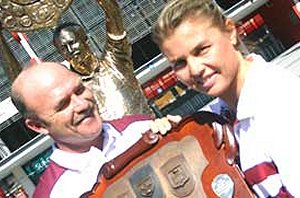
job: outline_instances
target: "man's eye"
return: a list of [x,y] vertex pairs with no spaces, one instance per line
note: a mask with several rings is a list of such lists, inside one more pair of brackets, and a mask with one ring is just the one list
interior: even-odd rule
[[85,86],[82,84],[78,86],[75,92],[76,95],[78,95],[82,94],[85,90]]
[[174,70],[182,69],[182,68],[186,66],[187,63],[186,60],[182,59],[180,60],[179,60],[173,63],[172,66]]
[[66,99],[62,100],[59,104],[56,109],[56,112],[62,111],[63,109],[67,108],[70,102],[70,99]]

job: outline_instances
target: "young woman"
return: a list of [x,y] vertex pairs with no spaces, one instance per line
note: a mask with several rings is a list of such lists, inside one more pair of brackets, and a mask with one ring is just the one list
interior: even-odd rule
[[222,15],[218,7],[211,0],[173,0],[168,2],[161,14],[153,30],[153,38],[170,62],[179,79],[190,87],[206,94],[220,98],[236,113],[236,121],[234,125],[234,134],[239,144],[240,165],[248,184],[259,197],[300,197],[299,180],[300,176],[297,144],[299,140],[300,127],[297,114],[300,110],[300,92],[296,91],[300,88],[300,79],[296,76],[273,65],[264,61],[260,56],[253,54],[244,55],[239,49],[239,40],[234,22]]

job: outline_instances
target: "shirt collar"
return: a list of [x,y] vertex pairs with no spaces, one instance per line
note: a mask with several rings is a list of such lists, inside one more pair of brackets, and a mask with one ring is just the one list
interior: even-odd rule
[[107,154],[110,150],[117,138],[117,137],[121,135],[120,132],[116,131],[111,125],[107,123],[103,123],[103,129],[102,133],[103,141],[103,149],[101,150],[93,146],[91,147],[89,151],[82,153],[72,153],[64,151],[56,147],[55,147],[53,152],[50,158],[52,160],[59,165],[67,169],[69,169],[77,171],[81,171],[91,163],[91,161],[95,160],[95,156],[98,156],[97,161],[105,163],[107,160],[106,156]]

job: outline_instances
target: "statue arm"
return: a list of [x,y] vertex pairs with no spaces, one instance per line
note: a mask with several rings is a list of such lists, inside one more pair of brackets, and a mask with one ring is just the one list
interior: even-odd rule
[[1,22],[0,25],[0,56],[2,56],[3,60],[3,67],[10,81],[13,82],[14,80],[20,72],[21,72],[22,68],[16,58],[13,54],[6,41],[3,35],[3,30]]
[[113,39],[119,40],[124,38],[126,35],[125,29],[124,28],[123,21],[121,13],[121,9],[120,9],[119,5],[116,0],[98,0],[98,2],[105,13],[106,17],[106,28],[108,36],[112,38]]
[[[128,40],[127,34],[123,24],[122,11],[119,6],[117,0],[98,0],[99,4],[105,13],[106,17],[106,23],[107,39],[104,50],[103,54],[103,58],[102,60],[105,64],[115,68],[124,75],[129,76],[134,79],[134,73],[132,58],[132,49],[131,45]],[[136,79],[133,80],[136,81]]]

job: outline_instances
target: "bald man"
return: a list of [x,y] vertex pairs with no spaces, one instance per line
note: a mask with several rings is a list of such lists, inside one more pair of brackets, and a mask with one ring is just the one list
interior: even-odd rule
[[51,136],[55,142],[55,148],[50,158],[50,164],[42,176],[33,197],[77,197],[90,190],[96,181],[99,170],[104,163],[114,158],[123,152],[136,142],[141,137],[141,133],[145,132],[151,128],[155,132],[159,131],[163,134],[171,128],[170,122],[165,118],[152,121],[148,115],[132,115],[123,117],[122,119],[110,122],[102,122],[97,107],[95,100],[91,91],[85,87],[78,75],[68,70],[58,63],[50,62],[45,62],[40,64],[28,66],[20,73],[13,83],[12,88],[12,100],[15,105],[23,116],[27,127],[38,133],[45,134]]

